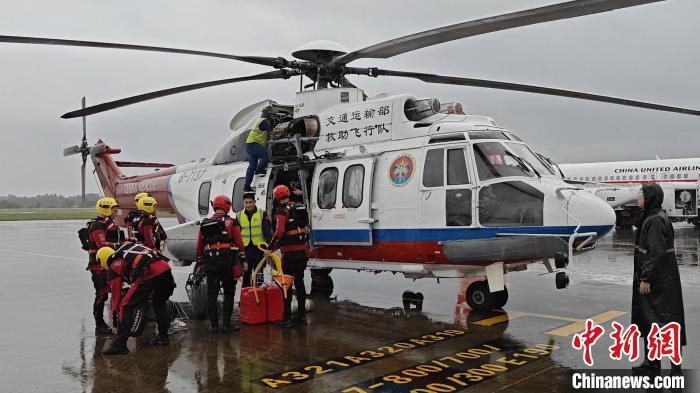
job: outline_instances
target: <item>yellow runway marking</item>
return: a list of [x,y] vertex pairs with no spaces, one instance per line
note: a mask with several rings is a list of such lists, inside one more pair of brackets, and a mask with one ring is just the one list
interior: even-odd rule
[[[491,326],[526,316],[571,322],[570,324],[565,326],[548,331],[547,334],[564,337],[577,333],[585,328],[585,319],[566,317],[553,315],[513,311],[509,311],[506,313],[501,314],[475,322],[474,325],[487,326]],[[588,318],[599,324],[616,318],[625,314],[627,312],[611,310]]]
[[[566,337],[582,330],[585,328],[585,320],[580,320],[578,321],[566,326],[548,331],[546,334],[554,335],[557,336]],[[600,324],[616,318],[625,314],[627,312],[617,311],[612,310],[594,316],[589,318],[595,322],[595,323]]]

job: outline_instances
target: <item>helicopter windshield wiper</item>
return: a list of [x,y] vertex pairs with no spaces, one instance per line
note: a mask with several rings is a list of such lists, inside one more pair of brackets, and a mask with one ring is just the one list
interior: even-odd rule
[[509,150],[506,149],[505,152],[508,155],[512,157],[519,163],[519,167],[523,168],[526,172],[531,172],[530,168],[538,177],[539,178],[541,178],[541,174],[534,168],[534,166],[525,159],[513,153]]

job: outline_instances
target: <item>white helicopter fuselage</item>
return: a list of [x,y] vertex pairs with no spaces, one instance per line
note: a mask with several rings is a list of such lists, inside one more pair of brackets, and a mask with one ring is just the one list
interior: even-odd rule
[[[314,150],[305,153],[310,181],[308,204],[311,214],[312,267],[401,272],[410,277],[461,277],[469,275],[486,275],[488,266],[494,265],[503,271],[535,261],[551,258],[558,251],[572,256],[574,244],[589,246],[613,228],[615,213],[605,202],[565,182],[521,140],[486,117],[480,116],[435,113],[418,121],[408,120],[405,108],[412,95],[385,96],[363,101],[357,89],[329,89],[321,94],[337,95],[339,102],[324,106],[317,100],[308,100],[312,93],[300,93],[295,108],[295,117],[317,113],[320,131]],[[242,205],[243,181],[248,164],[244,160],[215,166],[213,158],[178,166],[168,180],[169,202],[182,224],[168,230],[168,249],[178,260],[193,261],[199,219],[212,213],[208,200],[219,194],[229,195],[238,209]],[[275,180],[275,172],[284,170],[284,164],[269,167],[266,175],[253,178],[258,207],[272,209],[271,193]],[[239,131],[246,132],[260,113],[252,109],[245,119],[238,118]]]

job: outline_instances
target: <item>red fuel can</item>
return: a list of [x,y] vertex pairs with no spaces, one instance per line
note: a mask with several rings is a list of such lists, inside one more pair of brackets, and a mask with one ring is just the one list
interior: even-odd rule
[[265,294],[267,305],[267,311],[266,316],[267,322],[274,322],[281,321],[284,317],[284,298],[282,289],[278,286],[274,284],[269,284],[264,286],[265,288]]
[[[265,289],[261,288],[246,287],[241,289],[240,312],[240,322],[248,324],[262,324],[266,322],[266,293]],[[257,294],[257,301],[256,298],[256,292]]]

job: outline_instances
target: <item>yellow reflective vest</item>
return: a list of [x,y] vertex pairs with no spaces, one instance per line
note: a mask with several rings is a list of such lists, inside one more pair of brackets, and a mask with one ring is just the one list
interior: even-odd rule
[[252,216],[250,220],[244,209],[237,213],[237,218],[241,228],[241,233],[244,245],[248,246],[252,239],[252,244],[255,246],[266,242],[263,231],[263,222],[264,212],[260,209],[256,209],[256,212]]
[[264,118],[259,118],[254,124],[246,140],[246,143],[257,143],[266,148],[268,137],[268,133],[265,131],[259,128],[260,124],[266,119]]

